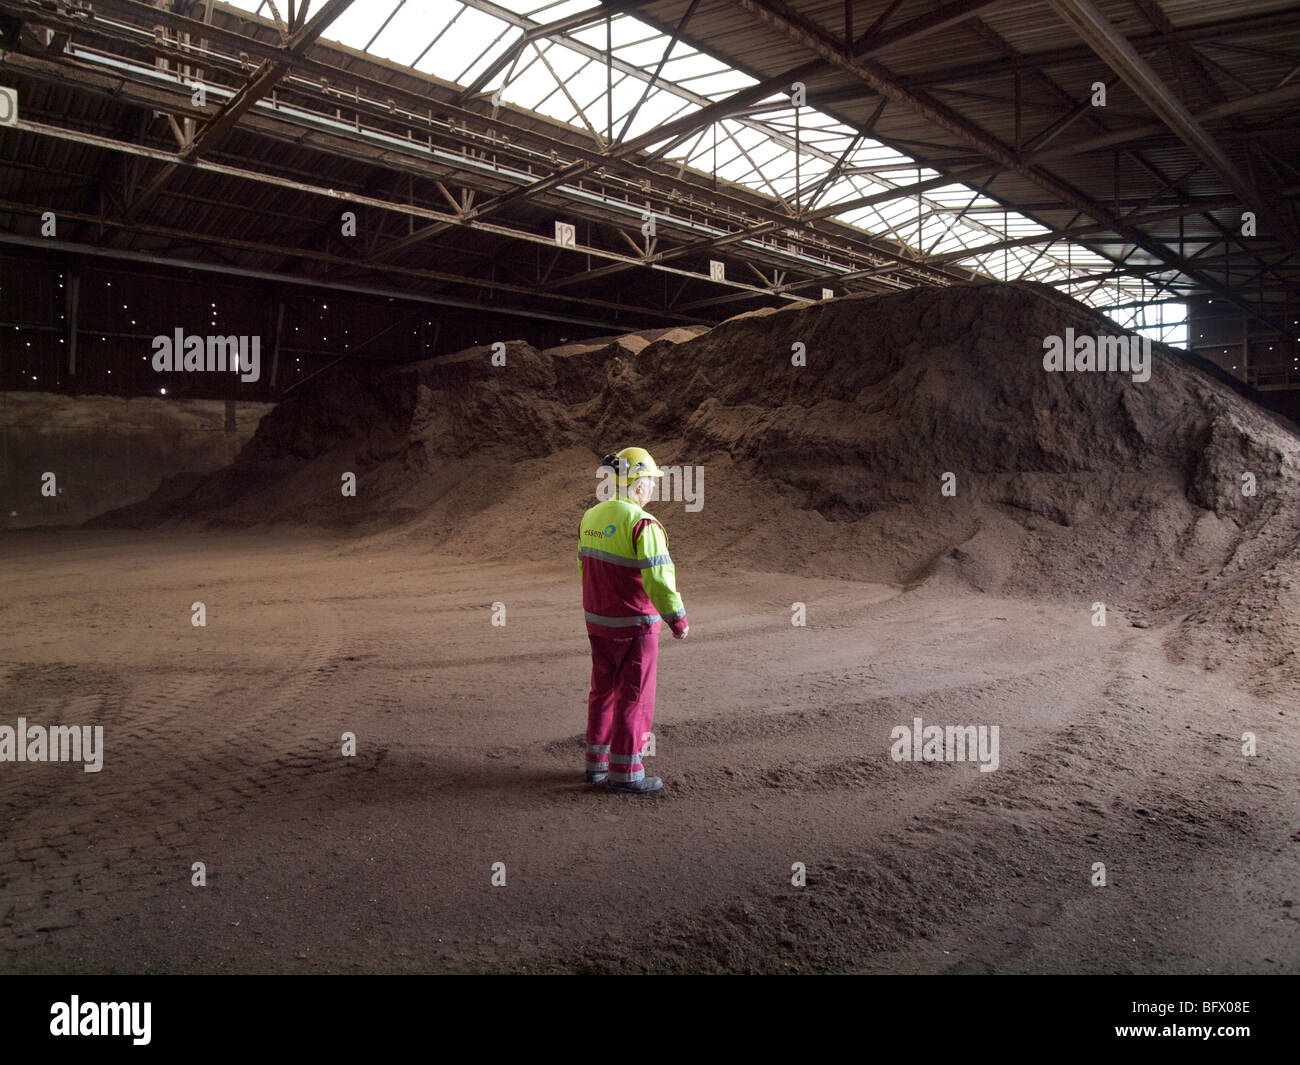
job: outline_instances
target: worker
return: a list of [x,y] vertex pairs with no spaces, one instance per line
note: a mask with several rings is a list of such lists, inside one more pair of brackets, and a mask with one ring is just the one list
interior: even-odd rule
[[661,524],[644,509],[663,474],[647,450],[630,446],[604,457],[597,474],[613,481],[613,494],[586,511],[580,524],[578,564],[583,586],[583,603],[592,655],[592,675],[588,703],[586,781],[618,793],[649,795],[662,789],[662,780],[645,775],[641,756],[653,724],[658,641],[661,622],[667,622],[675,639],[686,639],[689,626],[682,600],[675,587],[675,569],[668,552],[668,538]]

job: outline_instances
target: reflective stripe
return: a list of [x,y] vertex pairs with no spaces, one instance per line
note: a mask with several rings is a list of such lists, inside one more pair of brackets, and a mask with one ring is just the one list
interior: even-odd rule
[[644,615],[637,615],[626,617],[610,618],[584,611],[585,619],[591,623],[611,627],[626,627],[642,625],[649,625],[661,621],[660,615],[656,614]]
[[683,609],[662,619],[670,623],[686,616],[686,611]]
[[618,783],[630,783],[642,780],[646,777],[643,769],[630,773],[623,773],[612,771],[608,774],[608,779],[613,782]]
[[601,560],[620,566],[643,569],[671,563],[670,555],[661,555],[648,558],[629,558],[586,546],[580,548],[579,556]]
[[611,763],[626,765],[637,764],[641,762],[642,754],[628,755],[612,755],[611,753],[610,758]]
[[603,745],[598,745],[588,744],[586,750],[587,748],[588,753],[605,754],[609,753],[611,749],[611,745],[607,744]]

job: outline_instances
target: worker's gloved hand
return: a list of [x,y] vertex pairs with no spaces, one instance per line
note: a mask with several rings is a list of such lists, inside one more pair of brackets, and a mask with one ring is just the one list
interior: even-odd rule
[[690,629],[688,624],[679,632],[673,632],[673,638],[679,640],[683,640],[688,636]]

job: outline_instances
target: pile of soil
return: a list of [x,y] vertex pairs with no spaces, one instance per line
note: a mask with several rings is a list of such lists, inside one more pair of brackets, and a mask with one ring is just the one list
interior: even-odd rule
[[[578,516],[593,500],[598,455],[633,442],[648,447],[660,463],[703,467],[703,508],[667,501],[651,505],[664,517],[678,562],[763,569],[1108,604],[1142,625],[1177,620],[1170,652],[1235,662],[1265,688],[1295,677],[1299,608],[1294,590],[1300,529],[1300,439],[1294,430],[1176,352],[1155,346],[1150,380],[1137,383],[1128,373],[1050,373],[1043,369],[1044,336],[1117,334],[1113,323],[1049,290],[1023,284],[918,289],[876,297],[854,297],[734,318],[706,331],[676,330],[542,351],[511,341],[504,366],[494,366],[489,345],[379,373],[353,368],[310,382],[265,417],[235,463],[214,474],[168,481],[151,499],[100,519],[111,525],[308,523],[425,541],[442,551],[484,559],[570,557]],[[339,491],[347,472],[356,473],[356,497]],[[940,492],[948,473],[955,474],[955,497]],[[804,347],[806,366],[791,363],[796,344]],[[1244,473],[1254,476],[1254,495],[1243,492]],[[1224,650],[1224,632],[1233,632],[1237,650]]]

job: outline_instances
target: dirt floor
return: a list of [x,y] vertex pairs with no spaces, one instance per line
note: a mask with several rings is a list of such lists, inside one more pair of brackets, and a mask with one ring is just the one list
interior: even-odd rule
[[[1045,289],[1015,284],[913,290],[738,317],[706,331],[676,330],[541,350],[511,340],[502,366],[485,346],[387,370],[342,365],[277,404],[229,466],[169,478],[149,497],[78,528],[0,534],[0,745],[16,723],[103,725],[104,767],[0,761],[0,965],[7,971],[459,971],[1300,972],[1300,435],[1185,354],[1156,349],[1145,381],[1121,372],[1047,372],[1043,338],[1108,333],[1114,325]],[[698,497],[657,500],[692,628],[685,643],[662,637],[652,773],[667,781],[659,798],[608,795],[581,783],[589,659],[574,552],[600,454],[635,442],[664,464],[695,471]],[[897,760],[895,728],[998,727],[998,764]]]
[[[1235,672],[1168,653],[1179,619],[1091,621],[1091,596],[1030,599],[972,590],[948,557],[917,587],[678,563],[693,630],[685,643],[662,637],[654,756],[647,765],[667,786],[652,800],[608,795],[580,783],[588,660],[575,567],[549,562],[463,560],[409,538],[280,528],[251,531],[38,531],[0,535],[0,722],[103,724],[106,749],[101,773],[66,764],[0,764],[0,968],[7,972],[715,971],[1006,972],[1300,972],[1300,707],[1290,691],[1243,685]],[[1000,768],[891,760],[891,730],[920,716],[926,724],[1000,725]],[[206,604],[207,627],[191,626],[192,602]],[[356,733],[357,756],[341,756],[342,733]],[[806,603],[807,627],[791,625],[793,602]],[[1242,757],[1245,731],[1258,736],[1258,756]],[[491,625],[493,602],[506,603],[506,626]],[[192,863],[202,861],[208,885],[191,886]],[[1106,887],[1092,886],[1095,862],[1105,863]],[[797,862],[806,863],[807,886],[791,884]],[[505,886],[493,886],[493,863],[505,863]]]

